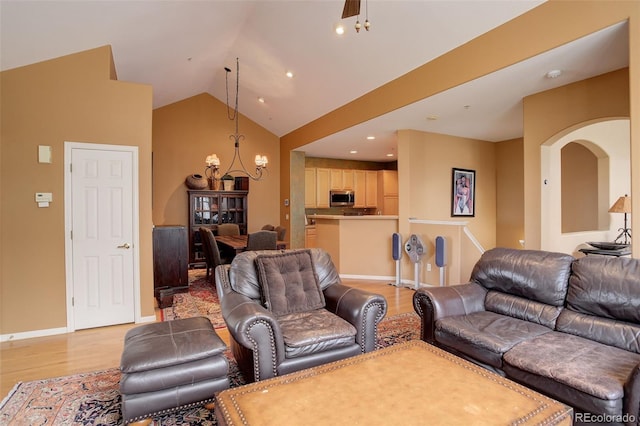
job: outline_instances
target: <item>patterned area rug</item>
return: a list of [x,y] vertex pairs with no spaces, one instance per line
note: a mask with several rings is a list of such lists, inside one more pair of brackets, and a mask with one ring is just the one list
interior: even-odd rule
[[206,276],[206,269],[191,269],[189,272],[189,291],[184,293],[178,293],[173,296],[173,305],[161,310],[163,321],[201,316],[208,317],[215,329],[227,327],[221,315],[218,296],[215,287]]
[[[109,426],[122,425],[119,388],[120,372],[117,368],[107,370],[29,382],[19,383],[0,405],[0,425],[30,426],[35,425],[98,425]],[[384,319],[379,325],[378,342],[379,348],[419,338],[420,322],[418,316],[412,312]],[[155,418],[153,424],[160,426],[188,425],[199,426],[213,426],[217,424],[214,412],[201,407],[193,407]],[[225,354],[229,360],[231,384],[232,388],[246,383],[228,350]]]

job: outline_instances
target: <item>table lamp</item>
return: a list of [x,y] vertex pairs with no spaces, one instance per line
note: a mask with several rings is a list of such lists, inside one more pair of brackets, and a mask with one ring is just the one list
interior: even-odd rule
[[618,229],[620,233],[617,237],[614,242],[618,243],[620,239],[624,237],[623,244],[629,244],[631,239],[631,235],[630,230],[627,226],[627,216],[631,211],[631,199],[626,193],[623,197],[619,197],[618,199],[611,207],[608,211],[612,213],[624,213],[624,227]]

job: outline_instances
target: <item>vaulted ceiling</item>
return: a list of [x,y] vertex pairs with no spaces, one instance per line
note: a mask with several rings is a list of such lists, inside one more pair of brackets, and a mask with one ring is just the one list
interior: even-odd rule
[[[455,1],[371,0],[363,3],[360,22],[368,16],[372,30],[356,32],[353,27],[357,18],[340,19],[343,2],[328,0],[289,1],[258,0],[164,1],[24,1],[2,0],[0,4],[0,67],[5,70],[109,44],[112,48],[119,80],[153,85],[154,107],[160,107],[206,91],[225,103],[225,66],[235,70],[235,59],[240,58],[240,112],[277,135],[282,136],[539,5],[541,1],[508,1],[462,0]],[[395,129],[409,128],[493,141],[512,139],[522,135],[522,98],[527,95],[628,66],[627,26],[619,24],[539,56],[328,137],[302,148],[311,156],[387,161],[395,159],[385,155],[395,149]],[[562,76],[546,80],[545,73],[551,69],[563,70]],[[338,23],[346,26],[342,37],[334,32]],[[369,134],[377,137],[373,142],[365,139]],[[286,71],[293,72],[293,79],[285,75]]]

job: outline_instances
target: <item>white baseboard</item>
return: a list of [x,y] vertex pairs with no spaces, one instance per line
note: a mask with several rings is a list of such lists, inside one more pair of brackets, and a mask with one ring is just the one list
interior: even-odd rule
[[[69,332],[66,327],[60,327],[62,328],[57,328],[41,330],[36,330],[24,332],[0,335],[0,342],[5,342],[14,341],[38,337],[43,337],[55,335],[64,334]],[[139,318],[136,322],[141,324],[144,323],[156,322],[156,316],[155,315],[151,316],[147,316]]]
[[386,280],[390,280],[395,281],[395,276],[378,276],[362,275],[358,275],[340,274],[340,278],[347,279],[352,279],[373,280],[381,281]]
[[136,322],[137,323],[143,323],[156,322],[157,320],[155,315],[151,316],[148,316],[139,318]]
[[62,328],[57,328],[41,330],[36,330],[24,332],[0,335],[0,342],[6,342],[20,340],[37,337],[42,337],[63,334],[67,333],[68,331],[66,327],[60,327]]

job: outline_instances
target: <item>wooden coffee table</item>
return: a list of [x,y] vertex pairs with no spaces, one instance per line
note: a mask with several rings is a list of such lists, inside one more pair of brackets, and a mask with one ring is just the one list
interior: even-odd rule
[[523,425],[527,424],[572,425],[572,409],[558,402],[424,342],[416,340],[317,367],[223,391],[216,396],[216,414],[219,425],[336,425],[343,424],[382,425],[406,425],[415,424],[438,425]]

